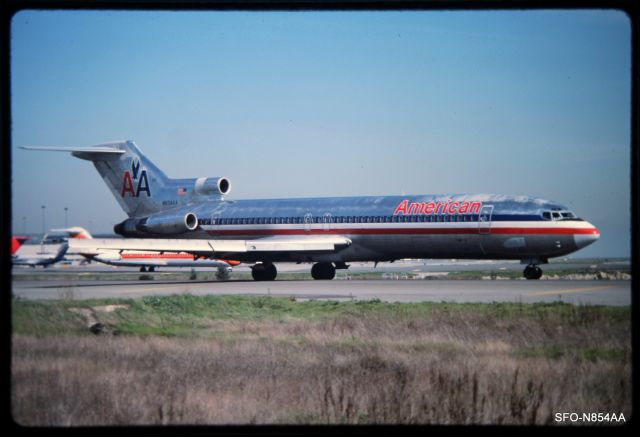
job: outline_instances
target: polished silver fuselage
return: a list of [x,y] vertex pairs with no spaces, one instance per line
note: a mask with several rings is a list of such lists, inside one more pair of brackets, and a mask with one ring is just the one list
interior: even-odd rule
[[[313,235],[339,235],[350,239],[352,244],[334,253],[278,252],[267,254],[234,254],[234,258],[244,262],[268,261],[319,262],[386,261],[404,258],[520,259],[546,263],[547,258],[567,255],[598,239],[599,232],[592,224],[580,219],[549,220],[542,217],[545,211],[567,210],[562,205],[528,196],[481,195],[433,195],[241,200],[233,201],[224,200],[187,205],[176,210],[175,214],[193,213],[198,219],[197,229],[176,236],[181,238],[216,239],[245,239]],[[466,201],[471,206],[463,213],[455,205],[464,205]],[[439,203],[443,207],[438,211],[434,209]]]

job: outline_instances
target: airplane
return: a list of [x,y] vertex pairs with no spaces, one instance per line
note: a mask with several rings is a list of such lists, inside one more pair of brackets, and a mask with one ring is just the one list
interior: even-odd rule
[[112,250],[99,249],[92,252],[91,250],[85,250],[80,253],[88,259],[93,260],[109,265],[133,267],[140,267],[140,272],[154,272],[157,267],[208,267],[217,268],[221,267],[226,268],[230,271],[232,266],[241,264],[237,261],[233,260],[226,260],[228,261],[206,259],[200,258],[195,260],[193,255],[185,252],[164,252]]
[[[43,236],[38,244],[26,244],[18,248],[17,254],[23,261],[30,258],[37,260],[44,258],[55,256],[61,245],[69,239],[77,238],[84,239],[92,239],[91,234],[85,229],[81,227],[72,227],[68,228],[51,229]],[[68,249],[64,256],[60,261],[64,263],[81,262],[87,262],[85,258],[81,256],[78,252],[72,249]]]
[[315,280],[333,280],[337,269],[348,269],[348,262],[391,262],[401,258],[462,259],[518,259],[526,266],[523,272],[525,279],[539,279],[542,275],[541,265],[547,263],[549,258],[564,256],[595,242],[600,236],[600,230],[559,203],[529,196],[477,194],[424,195],[228,200],[231,184],[227,177],[207,177],[184,179],[170,178],[142,153],[133,141],[119,141],[79,148],[22,146],[23,149],[70,152],[75,157],[92,162],[129,218],[114,226],[115,233],[127,238],[107,240],[71,240],[72,247],[168,252],[185,252],[204,258],[232,259],[252,264],[252,275],[255,280],[270,281],[277,277],[276,262],[313,263],[311,274]]
[[[118,266],[140,267],[141,272],[154,272],[157,267],[225,267],[230,269],[232,265],[237,265],[240,263],[232,260],[226,261],[202,259],[194,260],[193,256],[187,253],[163,253],[102,250],[89,251],[85,250],[81,252],[75,249],[69,249],[61,261],[76,261],[85,262],[96,261],[106,264]],[[92,235],[85,229],[81,227],[73,227],[61,229],[51,229],[43,237],[40,245],[32,245],[29,251],[26,246],[21,252],[21,259],[23,263],[27,258],[41,259],[43,254],[53,252],[49,248],[54,248],[71,238],[92,239]],[[17,251],[21,244],[31,237],[12,237],[12,255]]]
[[69,247],[68,243],[66,242],[59,245],[57,251],[54,253],[49,253],[37,254],[29,257],[25,256],[17,255],[12,258],[12,265],[25,265],[34,268],[37,266],[41,266],[45,268],[62,260],[64,257]]

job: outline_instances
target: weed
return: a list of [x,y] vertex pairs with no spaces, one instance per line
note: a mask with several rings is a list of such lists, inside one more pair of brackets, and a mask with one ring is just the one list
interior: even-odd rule
[[[616,411],[631,417],[631,368],[630,307],[575,306],[559,302],[540,304],[463,304],[441,303],[389,304],[378,301],[293,301],[285,297],[199,296],[185,294],[137,299],[104,299],[64,301],[12,300],[12,413],[18,423],[31,426],[82,426],[156,424],[393,424],[553,424],[554,411]],[[126,305],[100,317],[122,335],[97,337],[86,330],[86,320],[69,309],[98,307],[106,305]]]

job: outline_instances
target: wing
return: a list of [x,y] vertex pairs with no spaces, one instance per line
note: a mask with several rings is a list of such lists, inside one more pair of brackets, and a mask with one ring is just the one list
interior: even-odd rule
[[69,247],[82,254],[90,254],[105,250],[124,250],[170,252],[186,252],[201,256],[223,258],[232,258],[237,255],[252,253],[257,254],[261,253],[270,254],[277,252],[334,252],[351,245],[351,240],[344,236],[307,236],[285,237],[278,236],[247,240],[215,240],[193,239],[137,239],[133,238],[119,239],[69,239]]

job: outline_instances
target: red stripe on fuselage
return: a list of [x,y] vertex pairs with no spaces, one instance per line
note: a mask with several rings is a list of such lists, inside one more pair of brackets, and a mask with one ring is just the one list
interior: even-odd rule
[[[246,235],[322,235],[335,234],[344,235],[348,234],[355,235],[413,235],[417,234],[426,235],[476,234],[480,234],[479,227],[469,228],[455,228],[394,228],[386,229],[382,228],[354,229],[347,228],[326,230],[320,229],[312,229],[308,230],[300,229],[239,229],[229,230],[207,231],[208,234],[233,236]],[[526,228],[522,227],[494,228],[486,228],[487,234],[507,235],[511,234],[550,235],[574,235],[578,234],[599,235],[599,230],[591,228]]]

